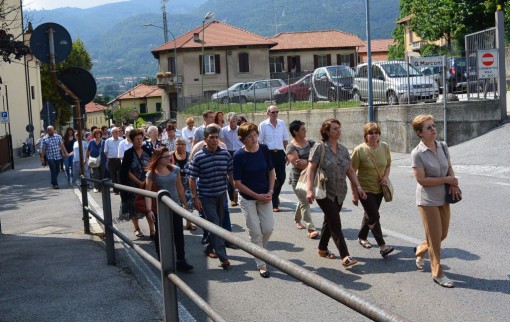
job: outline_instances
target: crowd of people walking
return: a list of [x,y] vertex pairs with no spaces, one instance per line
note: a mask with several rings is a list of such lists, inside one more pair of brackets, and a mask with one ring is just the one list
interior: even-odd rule
[[[391,157],[390,146],[383,141],[381,128],[376,122],[369,122],[361,129],[364,140],[350,152],[340,142],[343,127],[338,119],[328,119],[321,123],[319,142],[307,138],[306,123],[295,119],[287,126],[284,120],[280,119],[278,106],[272,105],[267,108],[267,119],[256,125],[233,112],[225,114],[208,110],[203,113],[203,124],[196,128],[193,117],[186,118],[186,126],[180,130],[174,120],[168,122],[165,128],[150,126],[144,129],[129,127],[123,130],[114,126],[92,129],[88,137],[79,138],[72,128],[67,128],[62,139],[51,126],[38,142],[42,165],[50,167],[52,188],[59,189],[57,178],[62,162],[68,183],[76,182],[79,174],[79,139],[83,148],[85,176],[100,180],[108,176],[113,183],[150,190],[155,188],[169,190],[172,199],[190,212],[197,211],[201,217],[231,232],[229,207],[239,206],[245,218],[250,240],[254,244],[266,248],[275,228],[275,214],[281,212],[280,193],[287,177],[286,166],[290,163],[289,183],[298,198],[294,211],[293,224],[299,231],[306,230],[306,237],[318,240],[317,255],[330,260],[340,257],[342,267],[349,268],[359,262],[349,252],[342,228],[341,211],[348,192],[348,177],[354,206],[362,206],[364,212],[357,237],[361,248],[370,249],[374,246],[368,239],[370,231],[384,259],[396,249],[386,244],[383,233],[380,207],[390,186]],[[449,194],[455,200],[460,200],[460,190],[450,161],[448,147],[438,140],[433,115],[419,115],[412,121],[412,126],[420,141],[411,154],[413,172],[417,182],[416,204],[423,223],[425,239],[415,249],[416,270],[424,271],[425,255],[429,253],[433,281],[444,287],[453,287],[454,283],[445,276],[440,263],[441,243],[447,236],[450,218],[450,207],[444,196]],[[155,239],[156,249],[159,256],[157,210],[150,198],[145,198],[145,210],[141,211],[135,204],[136,195],[121,189],[113,189],[121,198],[119,219],[132,221],[135,237],[145,237],[138,220],[146,218],[150,237]],[[204,230],[202,240],[205,256],[218,259],[223,270],[231,267],[227,249],[237,247]],[[186,261],[184,230],[198,229],[189,220],[183,225],[182,218],[175,216],[173,222],[177,269],[181,271],[190,271],[194,268]],[[309,206],[315,201],[323,212],[323,221],[320,229],[314,225]],[[270,273],[265,262],[255,257],[255,265],[261,277],[268,278]],[[101,184],[94,183],[94,192],[101,191]],[[331,238],[338,253],[329,248]],[[323,173],[328,178],[320,183]]]

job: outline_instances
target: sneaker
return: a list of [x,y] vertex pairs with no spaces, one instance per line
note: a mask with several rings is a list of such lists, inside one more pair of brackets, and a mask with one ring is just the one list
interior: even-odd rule
[[193,269],[193,266],[187,263],[186,260],[181,260],[176,262],[176,270],[180,272],[185,272],[189,271]]

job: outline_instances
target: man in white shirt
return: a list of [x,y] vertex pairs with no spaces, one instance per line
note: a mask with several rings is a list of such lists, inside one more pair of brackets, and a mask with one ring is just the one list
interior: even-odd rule
[[[233,158],[234,153],[241,148],[244,144],[239,140],[238,133],[238,124],[237,126],[238,117],[236,113],[230,111],[227,116],[228,125],[222,128],[220,133],[221,141],[225,143],[228,151]],[[228,193],[230,201],[230,206],[237,206],[238,202],[238,194],[233,187],[229,185],[228,188]]]
[[133,127],[132,126],[128,126],[125,130],[125,134],[126,138],[125,139],[121,141],[118,147],[118,158],[122,161],[124,154],[125,151],[132,147],[132,143],[129,138],[129,134],[132,129],[133,131]]
[[289,138],[289,137],[286,125],[284,121],[278,118],[279,111],[277,106],[273,105],[270,105],[267,110],[268,119],[260,123],[259,128],[259,142],[267,145],[270,151],[273,163],[275,167],[276,177],[272,202],[274,212],[279,212],[279,195],[283,184],[284,184],[286,176],[286,158],[285,151]]
[[198,128],[195,132],[192,143],[192,147],[197,143],[203,140],[204,138],[204,130],[206,126],[213,123],[214,121],[214,112],[210,110],[206,110],[203,114],[203,121],[204,121],[203,125]]
[[[119,175],[119,170],[121,165],[121,161],[118,156],[119,146],[120,142],[122,141],[119,137],[119,128],[115,127],[111,129],[112,137],[108,138],[105,142],[104,152],[107,158],[107,167],[109,171],[111,179],[113,183],[119,183],[118,177]],[[113,189],[115,194],[119,194],[119,191],[117,189]]]
[[186,122],[187,126],[182,129],[181,133],[186,142],[186,151],[189,152],[191,151],[193,138],[197,129],[194,125],[194,118],[189,116],[186,120]]

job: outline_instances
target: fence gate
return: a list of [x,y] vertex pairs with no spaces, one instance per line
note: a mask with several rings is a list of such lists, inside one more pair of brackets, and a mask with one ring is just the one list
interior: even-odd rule
[[[496,43],[497,33],[496,28],[494,27],[485,30],[466,35],[465,38],[466,65],[467,91],[468,98],[475,95],[480,98],[480,93],[483,93],[485,99],[488,91],[493,91],[496,99],[497,87],[497,79],[478,79],[477,70],[477,50],[496,49],[497,47]],[[502,69],[502,66],[498,67]]]

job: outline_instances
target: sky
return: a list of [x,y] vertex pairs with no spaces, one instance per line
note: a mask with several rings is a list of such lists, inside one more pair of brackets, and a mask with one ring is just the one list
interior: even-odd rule
[[46,9],[53,9],[63,7],[67,7],[88,8],[104,4],[124,1],[128,0],[23,0],[23,5],[27,8],[35,10]]

